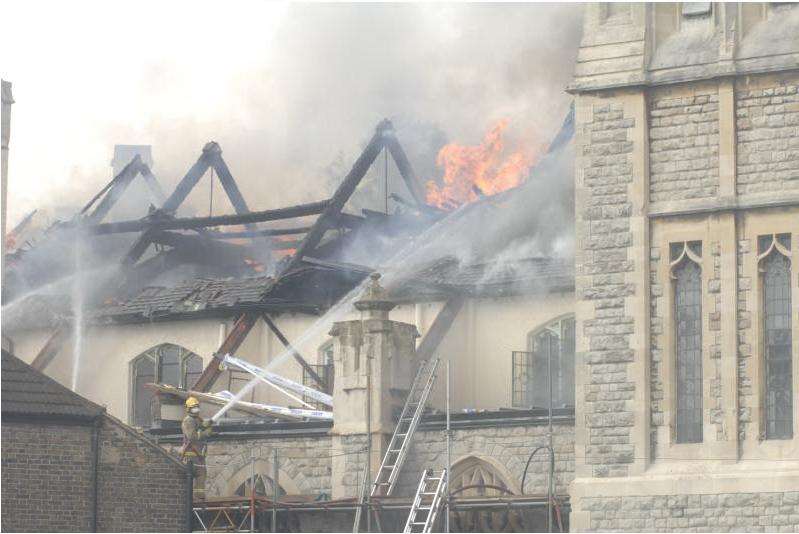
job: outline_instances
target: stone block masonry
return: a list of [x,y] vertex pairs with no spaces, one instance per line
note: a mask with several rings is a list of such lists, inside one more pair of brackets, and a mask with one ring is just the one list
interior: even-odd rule
[[713,197],[717,194],[719,177],[719,107],[717,90],[708,90],[689,95],[672,96],[669,89],[654,90],[649,101],[650,141],[650,198],[651,202],[681,200]]
[[795,79],[789,82],[765,84],[755,87],[749,86],[743,80],[736,83],[736,112],[738,135],[737,160],[737,193],[743,196],[760,193],[789,192],[799,194],[799,93]]
[[583,408],[578,425],[585,425],[585,462],[594,477],[614,477],[627,475],[635,454],[631,432],[634,421],[635,383],[627,368],[634,358],[632,339],[635,319],[625,302],[635,294],[635,284],[630,281],[634,265],[630,251],[634,241],[630,223],[633,205],[629,190],[633,181],[633,150],[632,133],[636,119],[624,115],[624,103],[597,101],[582,113],[583,119],[578,127],[579,167],[582,178],[577,180],[578,220],[576,226],[578,245],[576,290],[578,307],[584,311],[578,314],[578,335],[583,337],[583,349],[578,356],[586,365],[582,386],[577,388],[578,402]]
[[799,532],[799,491],[791,492],[757,493],[740,493],[606,497],[582,498],[582,509],[590,513],[590,527],[591,531],[687,532]]

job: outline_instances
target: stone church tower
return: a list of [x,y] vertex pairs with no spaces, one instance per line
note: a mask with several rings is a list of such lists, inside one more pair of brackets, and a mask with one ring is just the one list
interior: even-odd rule
[[576,310],[577,344],[575,479],[571,489],[571,530],[674,530],[740,527],[775,529],[796,523],[799,501],[799,275],[799,36],[799,6],[773,3],[735,4],[693,2],[661,4],[591,4],[586,7],[582,40],[571,90],[576,99]]

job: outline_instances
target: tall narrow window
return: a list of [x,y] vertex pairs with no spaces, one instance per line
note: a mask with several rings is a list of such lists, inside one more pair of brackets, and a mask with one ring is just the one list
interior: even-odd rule
[[162,344],[143,353],[131,362],[131,380],[132,396],[131,423],[137,426],[148,428],[153,423],[152,405],[154,393],[145,386],[149,383],[167,384],[186,389],[193,387],[202,372],[202,360],[199,356],[184,348],[173,344]]
[[785,234],[774,236],[765,251],[761,252],[760,268],[762,273],[764,341],[764,427],[766,439],[791,439],[793,434],[792,342],[791,305],[791,260],[786,254],[790,254],[790,237]]
[[675,294],[675,439],[676,443],[697,443],[702,441],[703,426],[702,347],[701,267],[696,260],[700,259],[701,249],[697,242],[685,243],[677,259],[673,261],[673,271]]
[[566,318],[554,322],[532,333],[528,340],[529,352],[515,351],[512,355],[512,402],[514,407],[527,408],[534,407],[545,408],[549,406],[549,375],[551,371],[552,397],[552,407],[560,408],[574,405],[575,393],[574,377],[575,323],[573,318]]

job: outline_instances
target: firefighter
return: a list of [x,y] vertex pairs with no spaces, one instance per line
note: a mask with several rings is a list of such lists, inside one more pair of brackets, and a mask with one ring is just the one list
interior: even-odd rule
[[190,397],[185,401],[186,415],[182,422],[183,442],[180,452],[184,462],[188,464],[193,473],[194,479],[194,499],[199,500],[205,500],[206,463],[205,461],[206,449],[205,439],[212,434],[211,421],[202,419],[200,415],[200,402],[194,397]]

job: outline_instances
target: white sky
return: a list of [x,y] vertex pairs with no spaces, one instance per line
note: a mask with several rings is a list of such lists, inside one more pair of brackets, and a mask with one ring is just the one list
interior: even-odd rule
[[[397,133],[411,145],[428,130],[439,129],[450,139],[479,141],[491,120],[507,116],[523,135],[551,137],[570,101],[564,92],[579,39],[579,6],[506,6],[285,4],[281,2],[157,1],[71,1],[5,0],[0,5],[0,75],[13,83],[9,192],[9,227],[32,208],[86,202],[109,178],[113,144],[152,144],[156,173],[168,192],[198,156],[204,142],[217,139],[252,209],[264,209],[287,200],[313,200],[325,197],[312,190],[325,184],[308,180],[342,153],[348,167],[380,118],[388,116],[408,127]],[[281,202],[263,184],[282,185]]]

